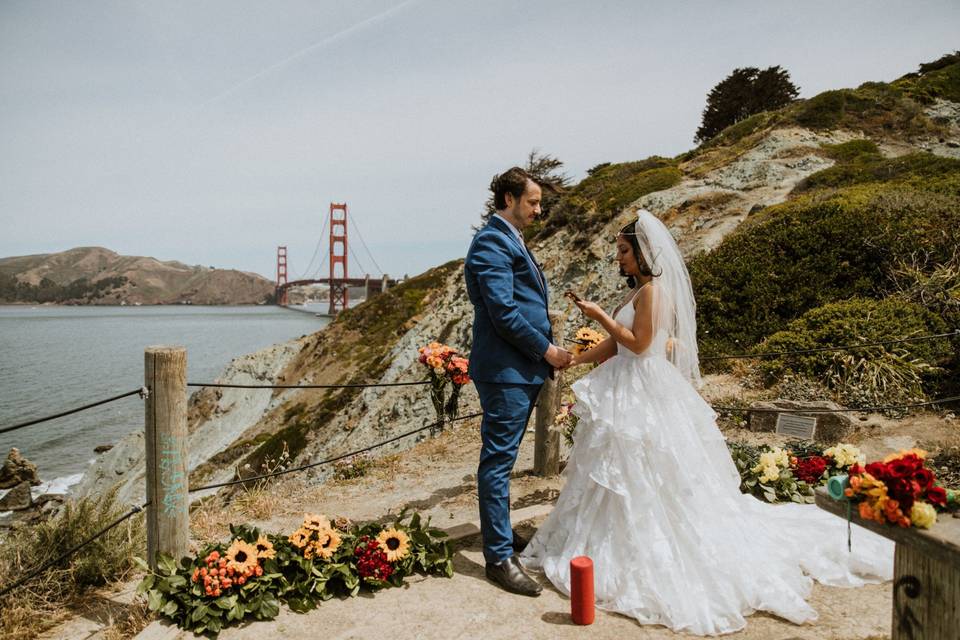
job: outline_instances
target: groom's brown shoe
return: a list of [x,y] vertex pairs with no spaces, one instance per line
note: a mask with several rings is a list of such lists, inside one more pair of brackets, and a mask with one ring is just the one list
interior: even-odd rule
[[515,554],[509,558],[496,563],[487,563],[485,572],[488,579],[510,592],[527,596],[539,596],[543,588],[525,573]]

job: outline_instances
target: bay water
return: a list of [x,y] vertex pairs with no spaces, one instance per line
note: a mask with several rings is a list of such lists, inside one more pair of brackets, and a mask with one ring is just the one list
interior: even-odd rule
[[[102,307],[56,306],[0,306],[0,428],[52,414],[136,389],[144,383],[144,348],[153,345],[178,345],[186,347],[189,382],[212,382],[235,357],[315,332],[330,321],[308,313],[272,306],[176,306]],[[37,465],[41,479],[57,488],[76,481],[95,455],[94,446],[112,444],[131,431],[143,429],[143,401],[136,395],[100,407],[0,435],[0,461],[12,446]],[[327,305],[317,305],[316,312]]]

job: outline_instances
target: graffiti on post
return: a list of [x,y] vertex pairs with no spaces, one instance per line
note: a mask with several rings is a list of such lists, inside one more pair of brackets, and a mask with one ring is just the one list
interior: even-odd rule
[[173,437],[162,433],[159,450],[159,474],[161,493],[160,498],[164,515],[169,516],[188,512],[188,500],[187,496],[188,488],[186,475],[182,469],[184,465],[182,455]]

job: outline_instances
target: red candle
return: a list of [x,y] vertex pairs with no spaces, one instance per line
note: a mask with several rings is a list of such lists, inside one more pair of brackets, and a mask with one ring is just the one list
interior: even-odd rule
[[586,556],[579,556],[571,560],[570,565],[571,587],[571,614],[574,624],[588,625],[593,623],[595,616],[594,575],[592,560]]

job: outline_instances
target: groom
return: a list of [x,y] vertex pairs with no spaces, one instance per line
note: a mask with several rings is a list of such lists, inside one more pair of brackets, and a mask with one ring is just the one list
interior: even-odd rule
[[509,481],[521,441],[535,402],[545,378],[553,375],[553,369],[567,367],[572,357],[570,353],[554,345],[548,314],[547,284],[543,273],[526,247],[521,231],[540,214],[541,188],[527,172],[517,166],[493,178],[491,185],[496,212],[474,238],[465,261],[466,289],[475,310],[469,372],[478,392],[483,414],[481,429],[482,446],[477,477],[482,535],[487,577],[508,591],[533,596],[539,595],[541,587],[524,572],[514,552],[522,549],[522,541],[513,535],[510,519]]

